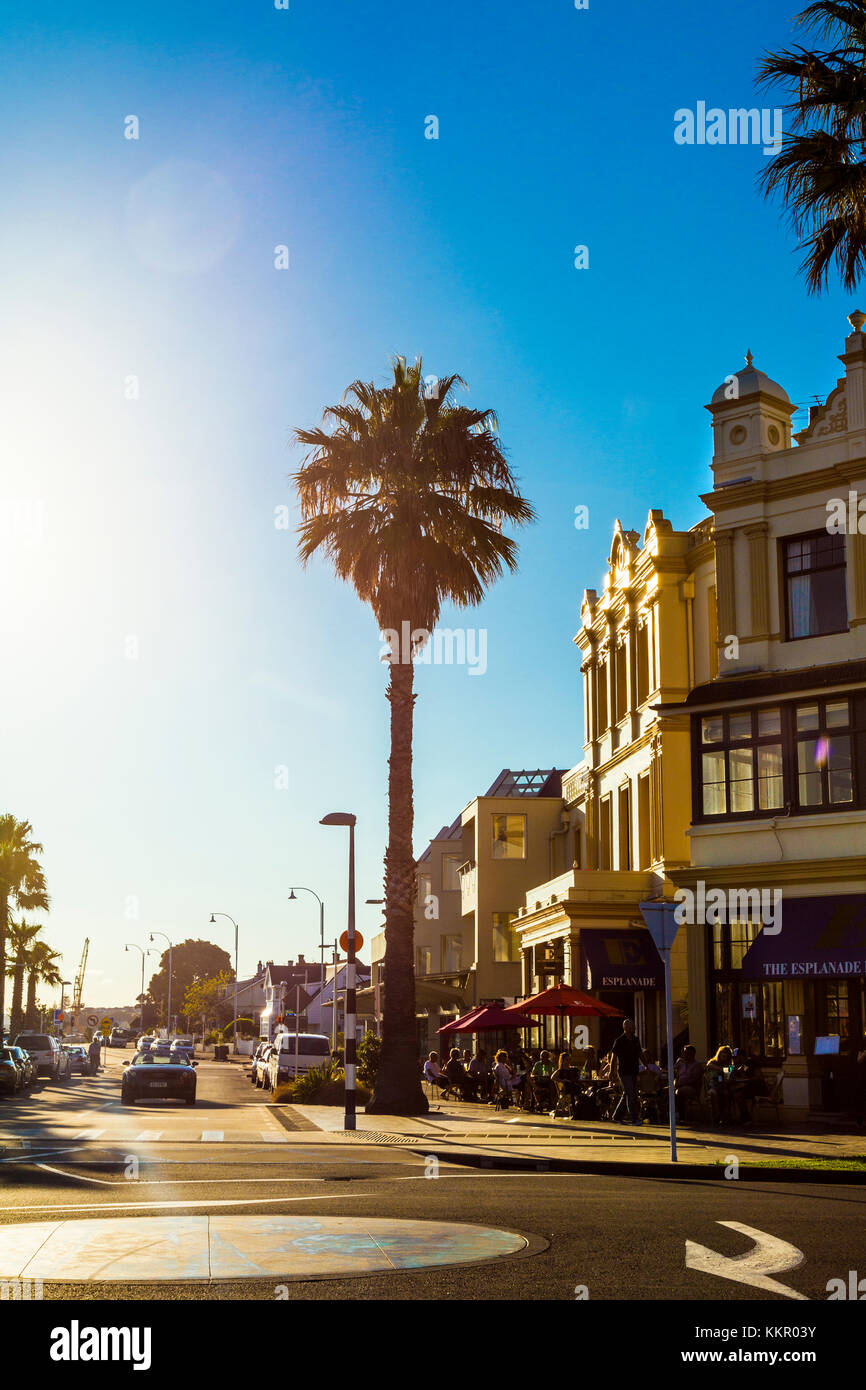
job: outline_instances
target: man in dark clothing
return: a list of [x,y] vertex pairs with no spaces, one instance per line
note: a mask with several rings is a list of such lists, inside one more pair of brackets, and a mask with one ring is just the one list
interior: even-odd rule
[[98,1035],[94,1035],[91,1041],[89,1049],[89,1060],[91,1075],[96,1075],[99,1068],[100,1060],[100,1040]]
[[623,1024],[623,1032],[616,1040],[612,1049],[612,1079],[618,1076],[623,1088],[623,1094],[613,1114],[613,1120],[620,1123],[620,1112],[626,1107],[629,1120],[632,1124],[639,1124],[639,1108],[637,1096],[637,1079],[643,1049],[640,1041],[635,1035],[634,1023],[626,1018]]

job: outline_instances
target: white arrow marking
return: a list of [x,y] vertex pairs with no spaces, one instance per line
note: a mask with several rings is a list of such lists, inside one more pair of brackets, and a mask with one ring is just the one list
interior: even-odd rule
[[796,1300],[809,1301],[806,1296],[770,1278],[771,1274],[785,1272],[804,1263],[805,1255],[794,1245],[759,1230],[737,1222],[725,1221],[716,1223],[741,1233],[756,1243],[754,1249],[736,1257],[727,1257],[709,1248],[686,1240],[685,1267],[777,1293]]

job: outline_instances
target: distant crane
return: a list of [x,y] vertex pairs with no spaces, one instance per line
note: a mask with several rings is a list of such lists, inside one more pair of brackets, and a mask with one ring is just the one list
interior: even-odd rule
[[77,1029],[79,1016],[82,1006],[82,998],[84,978],[89,946],[89,938],[85,938],[80,964],[75,979],[72,1006],[72,1029]]

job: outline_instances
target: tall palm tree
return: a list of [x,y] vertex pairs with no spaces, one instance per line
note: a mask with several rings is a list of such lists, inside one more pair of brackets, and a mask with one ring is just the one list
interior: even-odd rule
[[36,936],[42,929],[41,924],[31,924],[23,918],[18,922],[10,921],[9,928],[10,959],[6,970],[13,982],[10,1012],[10,1036],[14,1037],[23,1027],[22,1001],[24,993],[24,976],[28,966],[30,948]]
[[27,911],[48,911],[49,901],[46,893],[44,875],[37,858],[43,851],[42,845],[32,840],[33,828],[28,821],[18,821],[12,814],[0,814],[0,1036],[2,1032],[5,1009],[6,943],[9,926],[10,911],[13,907]]
[[765,196],[781,194],[804,255],[801,265],[810,294],[819,293],[827,284],[831,265],[835,258],[844,288],[853,292],[866,264],[866,0],[816,0],[797,16],[797,22],[816,33],[823,46],[808,49],[801,46],[765,55],[758,72],[758,83],[768,89],[781,85],[789,90],[789,126],[779,151],[758,178]]
[[28,961],[29,967],[28,985],[24,1027],[28,1030],[34,1030],[38,1028],[39,1021],[36,1000],[36,989],[39,982],[54,988],[62,984],[62,975],[56,964],[62,957],[60,953],[54,951],[43,941],[35,941],[30,949]]
[[414,896],[412,743],[414,695],[412,661],[437,623],[443,601],[463,607],[479,604],[487,588],[504,570],[516,570],[517,544],[502,532],[503,521],[521,525],[534,519],[533,507],[521,496],[502,450],[495,413],[457,404],[453,390],[465,384],[460,377],[424,378],[420,358],[410,367],[400,356],[392,361],[393,382],[382,388],[357,380],[347,389],[342,404],[326,409],[323,419],[334,427],[295,431],[295,441],[308,448],[303,466],[294,478],[300,502],[299,552],[305,564],[320,550],[372,610],[388,649],[390,730],[388,843],[385,858],[385,937],[383,1043],[378,1075],[368,1113],[416,1114],[427,1110],[418,1072],[414,987]]

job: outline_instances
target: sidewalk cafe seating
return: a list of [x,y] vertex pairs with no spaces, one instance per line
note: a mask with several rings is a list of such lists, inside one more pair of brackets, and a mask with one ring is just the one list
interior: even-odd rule
[[752,1110],[752,1121],[756,1120],[760,1108],[765,1107],[775,1109],[775,1123],[780,1123],[780,1108],[783,1103],[783,1085],[784,1071],[780,1069],[773,1080],[768,1079],[769,1083],[768,1095],[757,1095],[751,1098]]
[[668,1089],[665,1079],[654,1072],[644,1071],[639,1073],[637,1080],[637,1089],[641,1120],[647,1119],[650,1124],[662,1124],[668,1120]]

